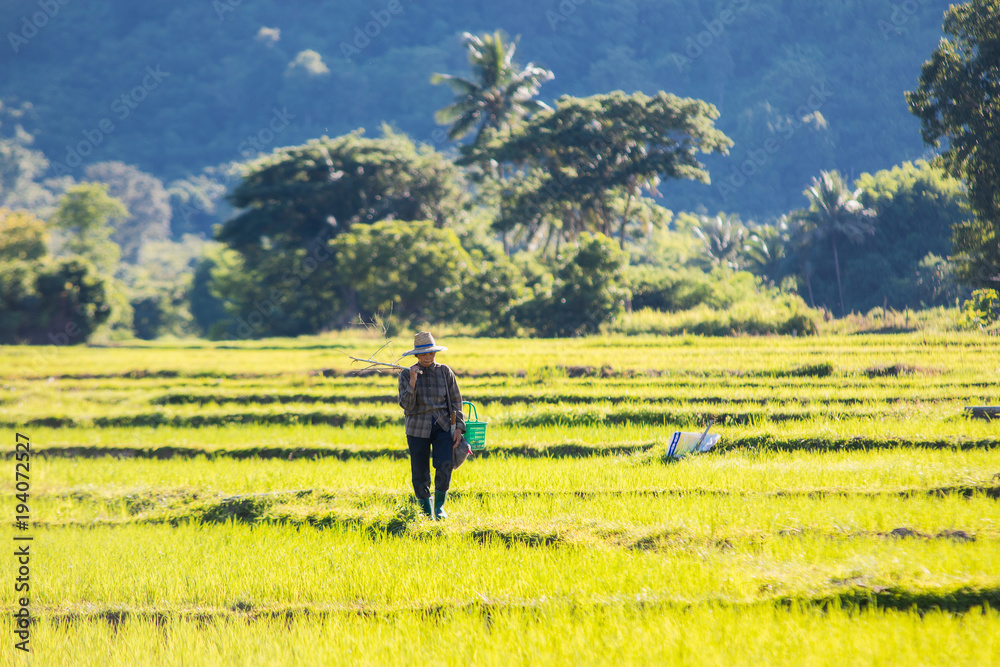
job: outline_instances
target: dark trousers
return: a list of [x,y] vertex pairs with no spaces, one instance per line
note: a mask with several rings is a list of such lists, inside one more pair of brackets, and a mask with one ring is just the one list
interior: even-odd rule
[[452,450],[453,446],[452,437],[448,431],[442,430],[438,424],[434,422],[430,437],[424,438],[407,435],[407,441],[410,458],[413,489],[416,497],[421,499],[430,498],[430,478],[429,465],[433,451],[433,464],[436,471],[434,480],[436,492],[443,492],[449,489],[453,467]]

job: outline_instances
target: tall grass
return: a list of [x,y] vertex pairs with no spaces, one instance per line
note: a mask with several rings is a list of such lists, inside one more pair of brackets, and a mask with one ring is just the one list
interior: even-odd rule
[[[264,524],[253,527],[235,523],[164,526],[130,525],[46,530],[37,532],[32,604],[36,613],[45,616],[92,611],[177,612],[305,608],[381,613],[412,609],[459,608],[484,600],[507,606],[569,602],[589,604],[617,599],[647,599],[651,602],[685,604],[776,602],[784,598],[814,600],[864,587],[868,590],[891,589],[906,596],[931,595],[944,606],[961,591],[983,591],[981,602],[1000,595],[1000,554],[995,539],[905,538],[864,534],[832,539],[824,533],[771,532],[770,538],[731,535],[707,522],[700,532],[710,540],[675,534],[676,524],[645,538],[631,548],[547,541],[531,534],[530,520],[519,532],[483,529],[469,533],[455,529],[396,535],[351,527],[310,528]],[[0,597],[6,610],[13,610],[13,586]],[[0,574],[12,581],[11,559],[4,560]]]
[[[781,665],[908,664],[990,665],[1000,650],[997,611],[986,609],[958,617],[950,613],[838,609],[820,610],[796,605],[789,609],[760,606],[680,609],[610,603],[598,606],[556,605],[542,611],[534,609],[447,611],[431,616],[412,612],[372,618],[351,614],[333,614],[292,619],[235,617],[218,620],[177,620],[164,625],[154,620],[129,619],[114,625],[100,620],[65,623],[42,622],[37,629],[36,663],[85,667],[115,664],[198,667],[225,664],[268,667],[344,664],[361,665],[489,665],[754,664]],[[7,634],[8,619],[0,627]]]
[[[438,359],[462,372],[515,374],[535,368],[609,365],[617,371],[662,371],[696,373],[708,370],[767,371],[819,361],[831,362],[840,372],[859,372],[875,364],[906,363],[921,367],[947,366],[953,372],[972,375],[1000,365],[1000,354],[989,336],[974,332],[956,333],[919,332],[888,337],[876,335],[808,337],[717,338],[644,336],[628,337],[618,335],[566,340],[510,340],[457,338],[448,342],[449,351]],[[39,379],[88,376],[168,379],[180,376],[206,380],[213,378],[260,378],[308,374],[331,368],[340,374],[357,368],[348,355],[366,356],[375,350],[370,339],[337,337],[312,341],[274,341],[270,345],[201,343],[182,348],[136,346],[107,348],[49,347],[0,347],[0,374],[9,379]]]
[[[1000,450],[894,449],[832,452],[750,450],[695,456],[670,464],[640,454],[581,458],[533,458],[507,457],[473,458],[454,473],[456,493],[604,493],[713,491],[740,495],[823,491],[898,493],[909,490],[930,490],[953,486],[999,486]],[[312,489],[317,493],[353,494],[372,492],[409,493],[408,461],[377,458],[368,460],[310,459],[133,459],[101,458],[48,458],[35,460],[31,488],[38,498],[61,494],[115,494],[141,490],[197,490],[207,493],[238,494]],[[9,495],[15,493],[13,477],[0,478],[0,490]]]
[[[538,665],[704,664],[719,665],[918,665],[923,664],[990,665],[1000,650],[996,628],[1000,618],[995,610],[978,611],[959,617],[948,613],[865,610],[753,607],[713,607],[680,609],[610,603],[598,606],[558,605],[545,609],[448,611],[435,615],[407,613],[371,618],[346,613],[299,618],[232,618],[205,621],[179,620],[163,625],[153,620],[130,619],[114,625],[99,620],[64,623],[43,622],[38,628],[36,663],[57,666],[152,665],[193,667],[225,664],[268,667],[287,665]],[[0,628],[9,635],[6,618]]]
[[[995,520],[1000,468],[1000,423],[963,418],[965,404],[994,402],[1000,351],[982,334],[925,331],[903,335],[725,338],[610,335],[576,340],[486,340],[447,336],[448,353],[439,358],[460,372],[462,390],[490,423],[487,455],[473,458],[455,473],[446,523],[422,519],[413,504],[394,377],[348,377],[349,355],[368,356],[372,340],[354,335],[225,344],[186,342],[101,348],[0,348],[0,422],[32,438],[31,486],[34,664],[607,664],[636,663],[893,664],[989,664],[997,652],[1000,587],[1000,527]],[[698,430],[712,414],[722,439],[714,451],[678,461],[664,458],[674,429]],[[13,586],[0,592],[0,612],[14,609]],[[14,559],[0,559],[0,579],[12,581]],[[3,476],[2,497],[13,501],[13,478]],[[13,527],[4,525],[0,538],[10,543]],[[0,628],[10,637],[7,613]]]

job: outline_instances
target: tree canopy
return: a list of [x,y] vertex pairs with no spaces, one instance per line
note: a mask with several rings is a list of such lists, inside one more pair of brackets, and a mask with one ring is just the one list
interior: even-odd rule
[[956,228],[954,239],[955,250],[959,264],[957,274],[964,283],[974,287],[996,286],[1000,281],[1000,127],[997,120],[1000,115],[1000,0],[971,0],[963,4],[951,6],[945,15],[943,29],[947,36],[923,66],[917,89],[906,94],[910,110],[920,118],[923,140],[936,148],[945,138],[949,144],[942,156],[944,167],[955,177],[964,179],[968,186],[969,203],[977,218]]
[[240,212],[222,226],[217,239],[244,253],[255,247],[297,246],[320,235],[331,237],[349,230],[354,224],[369,224],[383,219],[430,220],[439,226],[460,217],[464,197],[461,174],[443,155],[426,146],[419,147],[407,137],[384,128],[384,137],[368,139],[359,131],[333,139],[325,137],[297,146],[281,149],[250,164],[244,178],[227,198]]
[[405,321],[428,323],[452,320],[461,311],[463,276],[471,270],[472,261],[453,230],[437,228],[429,221],[395,221],[385,220],[371,225],[358,226],[337,238],[331,246],[336,255],[341,282],[355,291],[358,314],[367,319],[377,312],[391,312]]
[[245,177],[228,197],[239,212],[220,229],[217,238],[239,253],[239,262],[221,279],[232,299],[231,312],[243,335],[290,335],[312,332],[347,322],[357,314],[356,292],[341,279],[332,240],[356,227],[386,220],[427,220],[437,227],[462,223],[466,195],[461,174],[452,162],[428,146],[417,146],[408,138],[385,127],[383,138],[370,139],[357,132],[333,139],[323,137],[299,146],[280,149],[249,164]]
[[858,245],[868,236],[874,234],[874,213],[866,208],[859,199],[861,192],[860,188],[852,189],[844,181],[839,172],[822,172],[820,176],[814,179],[804,193],[809,201],[809,207],[798,214],[806,225],[806,236],[809,243],[818,243],[828,240],[831,247],[838,294],[838,304],[841,316],[846,314],[844,301],[837,241],[843,239]]
[[108,278],[99,274],[92,264],[81,256],[54,260],[43,258],[39,261],[9,260],[0,258],[0,344],[14,344],[73,345],[85,343],[90,335],[111,316],[111,289]]
[[0,207],[0,261],[16,260],[27,261],[37,260],[41,258],[47,253],[48,233],[44,222],[30,213],[19,211],[13,211]]
[[78,255],[92,262],[103,275],[112,275],[116,270],[121,254],[120,246],[112,240],[114,229],[112,221],[126,219],[128,211],[122,202],[110,196],[106,185],[98,183],[83,183],[69,189],[59,202],[57,209],[50,222],[53,228],[65,234],[65,249],[69,254]]
[[[497,135],[484,147],[467,147],[463,162],[477,162],[487,157],[527,168],[528,179],[515,188],[504,204],[508,218],[499,220],[501,227],[512,225],[511,216],[526,224],[536,224],[545,216],[561,218],[563,230],[573,235],[588,229],[608,235],[616,233],[623,248],[632,200],[644,192],[656,196],[661,179],[689,179],[709,183],[708,173],[698,159],[698,153],[726,153],[733,142],[713,125],[719,111],[705,101],[680,98],[662,91],[654,96],[616,92],[584,98],[562,97],[553,110],[539,112],[521,126]],[[625,199],[623,208],[616,212],[612,201],[616,194]]]

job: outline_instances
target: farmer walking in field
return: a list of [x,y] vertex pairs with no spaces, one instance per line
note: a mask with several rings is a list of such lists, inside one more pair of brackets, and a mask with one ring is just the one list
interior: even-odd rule
[[[461,397],[454,372],[448,366],[434,362],[436,354],[448,348],[436,344],[430,332],[420,332],[415,335],[414,348],[402,356],[415,355],[418,363],[400,372],[398,384],[399,404],[404,410],[406,435],[411,465],[413,489],[421,509],[426,515],[438,519],[447,518],[443,508],[450,485],[453,467],[453,447],[461,441],[465,428]],[[434,505],[432,513],[430,494],[430,476],[429,465],[432,458],[435,470]]]

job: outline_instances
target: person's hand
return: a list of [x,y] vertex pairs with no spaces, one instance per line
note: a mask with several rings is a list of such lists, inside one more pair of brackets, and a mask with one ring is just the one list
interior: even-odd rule
[[456,428],[453,433],[453,447],[458,445],[461,440],[463,436],[463,432]]
[[419,363],[413,365],[410,369],[410,373],[409,382],[411,389],[415,387],[417,376],[421,371],[421,367]]

